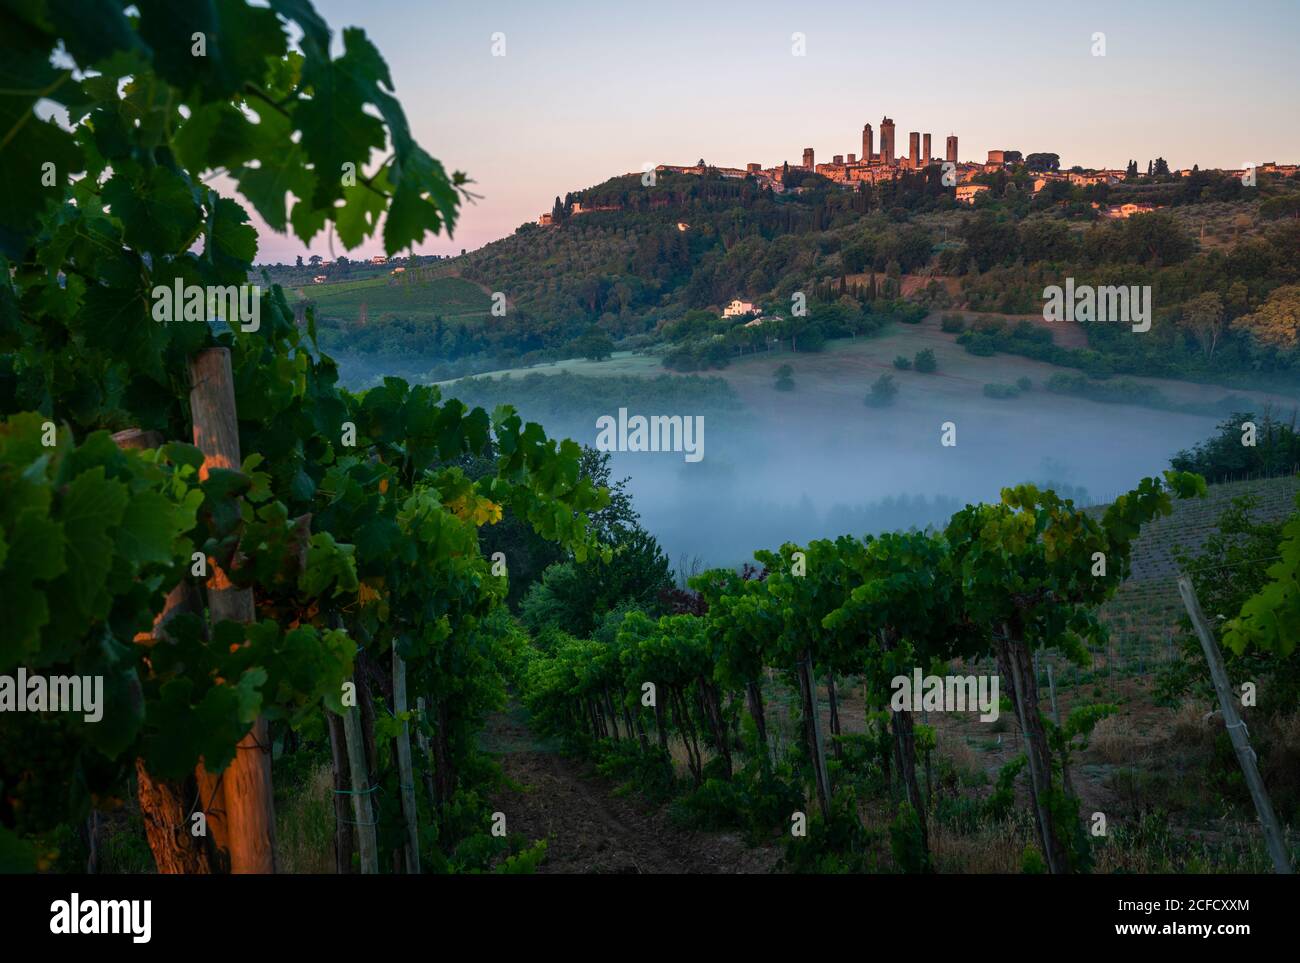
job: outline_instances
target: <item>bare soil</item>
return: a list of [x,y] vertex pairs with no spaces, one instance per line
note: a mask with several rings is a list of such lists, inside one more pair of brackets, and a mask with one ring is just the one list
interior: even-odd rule
[[511,787],[499,791],[493,799],[494,808],[505,813],[509,832],[547,841],[548,851],[538,873],[626,873],[713,874],[770,872],[780,854],[771,846],[749,848],[739,834],[702,832],[678,828],[669,820],[666,808],[652,806],[636,795],[617,793],[615,784],[597,775],[586,762],[567,757],[534,737],[519,713],[500,714],[490,724],[488,736]]

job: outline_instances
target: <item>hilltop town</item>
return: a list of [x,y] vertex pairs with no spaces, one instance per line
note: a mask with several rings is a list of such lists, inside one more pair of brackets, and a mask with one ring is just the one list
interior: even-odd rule
[[[983,175],[1012,170],[1023,164],[1033,175],[1032,192],[1035,196],[1056,181],[1076,186],[1115,185],[1138,175],[1135,161],[1126,169],[1072,167],[1062,172],[1057,154],[1023,154],[1020,150],[1002,149],[989,150],[985,161],[960,161],[958,136],[947,134],[943,158],[932,155],[932,133],[909,131],[907,154],[896,153],[896,123],[886,115],[880,122],[878,151],[873,126],[868,122],[861,130],[861,153],[833,154],[829,162],[817,163],[814,147],[803,148],[801,163],[765,167],[759,162],[749,162],[742,168],[707,164],[702,158],[694,165],[658,164],[654,169],[656,174],[706,175],[742,180],[748,178],[777,194],[808,189],[802,183],[807,174],[815,174],[844,189],[853,190],[864,184],[872,185],[921,172],[930,172],[941,178],[942,187],[953,189],[955,201],[973,206],[978,195],[990,189],[988,184],[975,182]],[[1123,219],[1158,209],[1157,205],[1131,203],[1104,207],[1095,203],[1101,217]],[[1246,168],[1214,172],[1243,178],[1254,171],[1290,176],[1296,173],[1298,165],[1269,162]],[[617,208],[576,204],[567,212],[570,216]],[[545,212],[537,219],[540,226],[554,226],[554,213]],[[1199,169],[1194,167],[1171,172],[1187,178]]]

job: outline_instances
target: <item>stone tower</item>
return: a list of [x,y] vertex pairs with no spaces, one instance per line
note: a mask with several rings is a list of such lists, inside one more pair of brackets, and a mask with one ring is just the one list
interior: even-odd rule
[[862,151],[861,155],[862,163],[870,164],[874,150],[874,135],[872,126],[869,123],[864,125],[862,132]]
[[946,160],[955,164],[958,162],[958,139],[956,135],[948,135],[946,143]]
[[810,171],[814,171],[814,150],[812,147],[808,147],[803,150],[803,167]]
[[922,159],[922,166],[928,167],[931,161],[932,156],[931,152],[932,148],[932,138],[930,133],[923,134]]
[[917,169],[921,166],[920,159],[920,132],[909,132],[909,161],[912,169]]
[[893,166],[895,162],[895,125],[892,119],[884,117],[881,123],[881,143],[880,158],[882,163],[889,166]]

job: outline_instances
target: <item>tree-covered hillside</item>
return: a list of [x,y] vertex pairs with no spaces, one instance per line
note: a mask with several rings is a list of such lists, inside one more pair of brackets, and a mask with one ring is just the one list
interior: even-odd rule
[[[1295,181],[1261,175],[1258,188],[1214,172],[1134,178],[1113,187],[1052,184],[1034,196],[1027,168],[1023,167],[975,178],[990,185],[973,210],[957,204],[936,170],[850,191],[812,174],[778,195],[753,180],[663,173],[648,187],[637,174],[622,176],[556,201],[553,225],[523,224],[515,234],[453,261],[465,277],[507,296],[514,308],[485,335],[493,352],[518,357],[591,353],[590,342],[609,339],[634,347],[656,340],[715,341],[748,318],[685,333],[677,323],[694,310],[715,317],[733,297],[752,301],[789,322],[762,332],[814,350],[825,338],[868,332],[900,307],[891,301],[901,296],[925,308],[957,308],[1009,314],[1041,313],[1044,288],[1072,276],[1078,284],[1152,286],[1153,326],[1143,337],[1132,337],[1125,326],[1087,325],[1090,355],[1049,359],[1106,374],[1113,371],[1213,378],[1224,373],[1290,369],[1296,360],[1300,222],[1294,217]],[[1166,209],[1122,220],[1099,219],[1098,206],[1130,200],[1158,203]],[[740,331],[695,367],[720,366],[760,335]],[[804,293],[810,309],[799,322],[789,317],[795,292]],[[1016,351],[1022,346],[1007,342],[993,349]]]

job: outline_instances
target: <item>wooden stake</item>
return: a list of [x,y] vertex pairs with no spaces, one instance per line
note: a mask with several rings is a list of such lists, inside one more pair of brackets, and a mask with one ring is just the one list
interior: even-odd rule
[[1293,870],[1282,833],[1269,796],[1258,771],[1255,753],[1251,747],[1245,725],[1240,718],[1218,646],[1207,622],[1189,578],[1184,574],[1178,578],[1179,591],[1204,652],[1227,729],[1245,778],[1263,830],[1266,844],[1276,872],[1280,874],[1291,874]]
[[[396,742],[401,804],[406,830],[405,862],[407,874],[420,874],[418,819],[408,723],[402,719]],[[393,670],[394,711],[400,718],[407,710],[406,673],[404,661],[394,649],[392,654]]]
[[359,707],[351,707],[346,710],[343,717],[347,752],[351,777],[354,826],[358,847],[362,874],[378,874],[378,855],[374,808],[371,801],[372,788],[369,783],[369,772],[363,745]]
[[[235,758],[223,775],[222,782],[232,873],[276,873],[274,804],[272,792],[269,729],[265,718],[258,718],[238,745]],[[230,352],[227,348],[210,348],[198,353],[190,362],[191,389],[190,401],[194,443],[205,455],[199,478],[206,479],[213,468],[240,469],[241,459]],[[251,623],[255,616],[252,590],[234,588],[227,574],[214,564],[208,582],[208,605],[213,625],[224,620]]]
[[[431,806],[436,813],[438,807],[438,798],[436,793],[432,774],[433,764],[433,756],[429,739],[422,726],[417,732],[417,744],[422,755],[425,786],[429,796]],[[424,697],[417,697],[417,710],[422,721],[426,718],[426,702]]]
[[[194,805],[194,792],[183,784],[154,778],[148,771],[142,758],[136,757],[137,797],[149,844],[158,872],[165,874],[210,874],[222,868],[227,848],[224,826],[224,806],[220,799],[220,786],[204,781],[208,776],[201,761],[195,768],[198,804]],[[172,587],[151,631],[138,633],[133,640],[136,644],[168,644],[171,640],[167,631],[169,623],[179,614],[202,610],[197,590],[184,581]],[[160,432],[130,428],[114,433],[111,440],[121,449],[147,450],[159,447],[165,442]],[[191,807],[204,811],[210,847],[191,833]],[[91,835],[93,861],[95,840]],[[92,820],[98,811],[92,810]]]
[[813,670],[810,651],[805,650],[802,659],[797,663],[804,702],[804,711],[807,718],[806,725],[811,738],[810,750],[812,751],[819,805],[824,819],[829,820],[831,793],[819,717],[815,677]]
[[347,817],[351,808],[345,798],[351,785],[350,770],[347,758],[346,739],[342,717],[332,712],[326,712],[326,719],[331,743],[334,813],[336,822],[334,847],[335,851],[336,874],[352,874],[351,856],[354,848],[353,826]]

